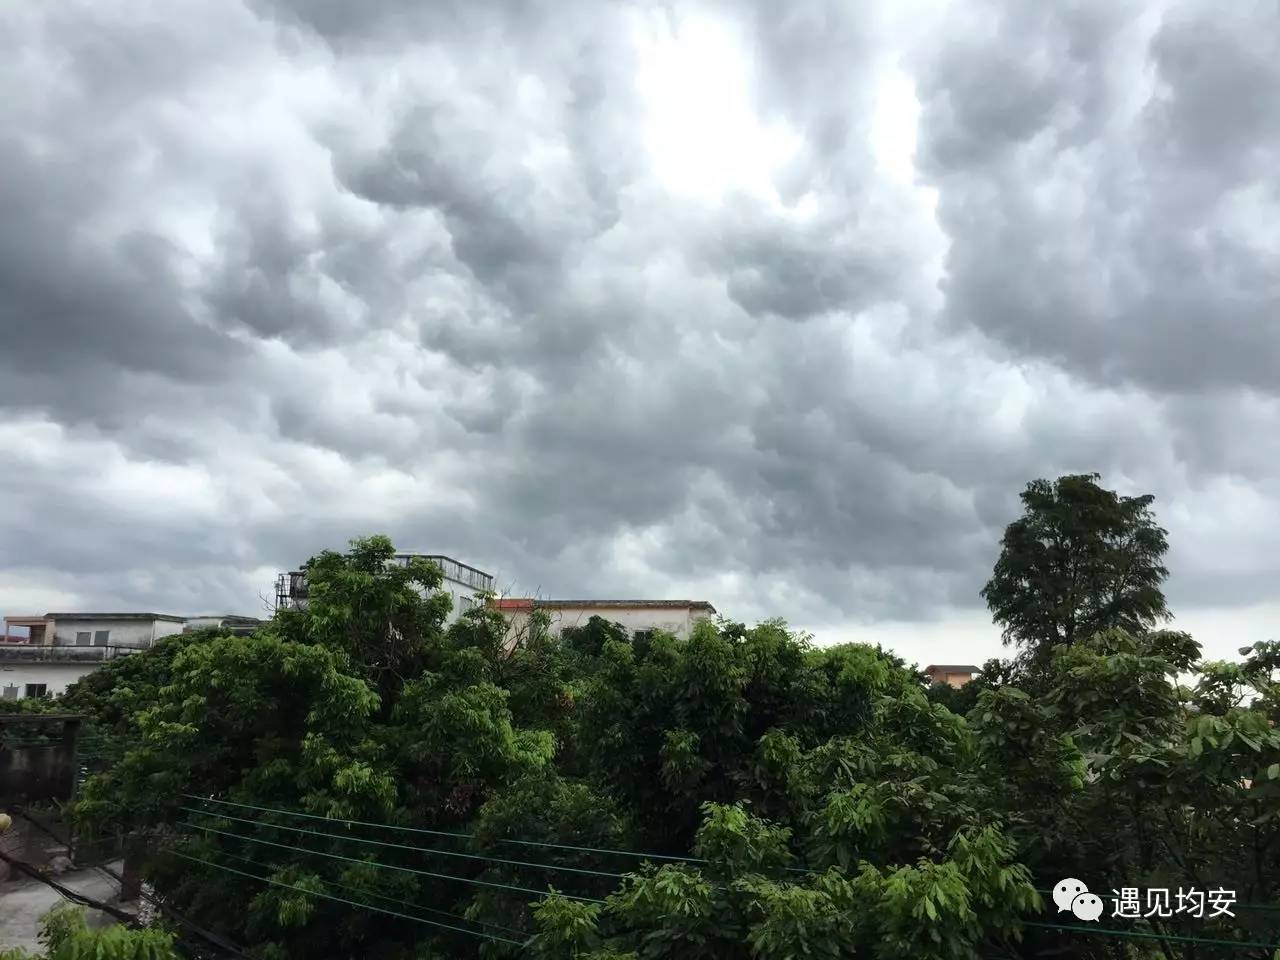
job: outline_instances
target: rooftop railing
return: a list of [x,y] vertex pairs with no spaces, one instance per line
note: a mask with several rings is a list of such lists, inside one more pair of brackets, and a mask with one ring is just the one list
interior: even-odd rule
[[57,644],[51,645],[24,643],[0,643],[0,662],[51,663],[69,663],[100,662],[147,649],[149,645],[132,645],[112,644],[101,646],[88,646]]
[[[441,570],[445,578],[477,590],[493,591],[495,579],[492,575],[443,555],[396,554],[391,562],[405,567],[413,559],[424,559],[434,562]],[[276,608],[285,608],[299,605],[307,600],[309,593],[305,571],[293,571],[278,575],[276,587]]]

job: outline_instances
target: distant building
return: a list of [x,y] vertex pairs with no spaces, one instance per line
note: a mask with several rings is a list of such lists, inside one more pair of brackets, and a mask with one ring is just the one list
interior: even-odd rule
[[224,614],[222,615],[202,615],[185,618],[185,624],[182,632],[186,633],[209,628],[220,628],[224,631],[237,635],[249,635],[255,632],[264,623],[262,619],[236,615]]
[[259,619],[230,615],[188,617],[147,612],[118,613],[48,613],[41,616],[10,616],[5,618],[4,638],[0,645],[0,698],[11,699],[60,695],[70,685],[111,659],[147,649],[158,639],[205,626],[222,626],[237,632],[250,632],[262,624]]
[[[413,559],[422,559],[432,561],[441,569],[444,579],[439,590],[449,593],[453,601],[453,608],[446,623],[452,622],[478,602],[481,595],[494,592],[494,576],[446,556],[415,553],[395,554],[392,562],[401,565],[407,565]],[[295,609],[305,606],[309,595],[304,564],[302,569],[278,574],[276,586],[276,609]]]
[[926,666],[923,671],[934,683],[946,684],[954,688],[961,687],[970,681],[974,675],[980,672],[980,668],[975,665],[967,665],[944,664]]
[[594,615],[618,624],[634,635],[660,630],[686,639],[697,620],[714,618],[716,611],[710,602],[686,600],[545,600],[530,598],[504,598],[493,601],[494,606],[507,617],[513,639],[522,634],[534,609],[549,615],[551,632],[556,635],[568,628],[584,626]]
[[48,613],[41,617],[5,617],[5,643],[0,646],[0,697],[7,699],[56,695],[109,659],[147,648],[158,638],[182,632],[185,622],[184,617],[155,613]]

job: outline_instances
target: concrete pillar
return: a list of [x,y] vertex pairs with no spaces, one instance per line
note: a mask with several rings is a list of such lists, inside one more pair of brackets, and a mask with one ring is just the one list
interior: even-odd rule
[[145,838],[138,834],[127,838],[125,846],[120,898],[121,902],[132,902],[139,898],[142,887],[142,871],[146,860],[147,848]]

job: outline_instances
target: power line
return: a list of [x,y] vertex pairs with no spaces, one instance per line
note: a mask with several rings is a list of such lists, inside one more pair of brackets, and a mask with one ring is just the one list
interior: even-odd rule
[[[190,930],[220,950],[248,960],[248,954],[224,937],[214,933],[193,922],[169,904],[141,889],[139,896],[167,917]],[[22,808],[16,811],[18,815],[49,837],[71,848],[70,841],[60,836],[37,818],[31,815],[29,809]],[[124,882],[122,875],[104,864],[98,864],[95,868],[122,887]]]
[[553,870],[625,880],[626,875],[614,872],[507,859],[395,843],[367,838],[334,834],[239,817],[182,806],[180,810],[198,815],[218,818],[343,841],[369,844],[384,847],[476,860],[489,861],[510,865]]
[[[322,857],[436,878],[490,887],[506,889],[542,897],[547,896],[551,891],[547,891],[473,878],[460,877],[375,861],[363,860],[332,853],[325,852],[238,834],[184,821],[180,825],[237,839]],[[565,893],[556,893],[560,896],[589,903],[604,904],[604,900]]]
[[[285,809],[265,807],[183,793],[181,797],[208,803],[219,804],[308,819],[347,824],[419,834],[450,837],[484,842],[484,838],[471,834],[427,829],[309,814]],[[495,838],[493,842],[611,855],[630,856],[636,858],[706,864],[712,862],[707,859],[615,849],[586,847],[535,841]]]
[[491,940],[524,947],[524,942],[438,922],[334,896],[253,874],[200,858],[187,855],[171,849],[170,854],[198,863],[312,896],[317,896],[363,909],[377,912]]
[[[527,937],[531,935],[526,931],[489,921],[479,920],[422,905],[415,902],[371,891],[350,884],[346,884],[327,878],[320,878],[326,885],[413,908],[427,913],[459,920]],[[277,867],[259,861],[223,850],[218,850],[219,855],[233,859],[273,872]]]
[[1163,934],[1144,931],[1086,927],[1082,925],[1068,925],[1029,921],[1022,921],[1024,926],[1081,933],[1144,939],[1150,939],[1238,948],[1255,948],[1280,949],[1280,943],[1268,943],[1253,941],[1241,941],[1194,937],[1172,934]]

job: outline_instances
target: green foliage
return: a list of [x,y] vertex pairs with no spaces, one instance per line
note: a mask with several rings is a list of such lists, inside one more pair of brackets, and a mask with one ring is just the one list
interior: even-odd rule
[[1071,644],[1109,627],[1140,632],[1169,617],[1160,587],[1169,573],[1162,563],[1167,547],[1166,532],[1156,524],[1150,508],[1153,496],[1124,497],[1098,486],[1096,473],[1032,481],[1021,495],[1025,514],[1007,527],[993,575],[981,592],[1007,641],[1022,646],[1025,664],[1043,668],[1056,644]]
[[158,929],[132,930],[122,926],[110,926],[100,929],[91,929],[86,922],[83,908],[65,905],[55,908],[42,918],[39,940],[43,947],[42,954],[33,955],[21,950],[0,950],[0,960],[179,960],[172,934]]
[[[979,680],[958,691],[936,689],[891,653],[858,644],[819,648],[781,623],[701,622],[684,641],[660,632],[638,639],[600,618],[556,636],[537,612],[516,635],[495,608],[475,607],[445,628],[449,601],[431,564],[397,565],[386,537],[355,541],[349,554],[324,553],[308,566],[311,603],[282,613],[253,637],[201,635],[167,641],[75,691],[85,713],[129,745],[120,761],[87,782],[73,811],[88,830],[131,830],[200,862],[156,855],[148,877],[170,904],[268,960],[355,955],[381,960],[459,957],[601,960],[832,958],[920,960],[1051,954],[1063,941],[1023,921],[1046,916],[1037,891],[1068,875],[1115,886],[1238,886],[1241,900],[1280,903],[1280,644],[1254,644],[1238,663],[1203,663],[1190,636],[1146,629],[1164,610],[1148,592],[1164,547],[1145,498],[1119,499],[1082,477],[1030,489],[1022,528],[1006,536],[1004,566],[1006,627],[1035,657],[987,663]],[[1280,939],[1280,913],[1255,914],[1157,929],[1241,939]],[[183,793],[331,818],[305,821],[244,808],[209,807]],[[1119,957],[1104,939],[1074,940],[1072,957]],[[1113,577],[1124,556],[1149,569],[1131,582]],[[1064,601],[1017,577],[1057,577]],[[347,821],[366,821],[428,832],[403,834]],[[1166,943],[1165,960],[1197,956]],[[425,922],[371,911],[375,905]]]

